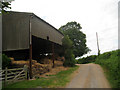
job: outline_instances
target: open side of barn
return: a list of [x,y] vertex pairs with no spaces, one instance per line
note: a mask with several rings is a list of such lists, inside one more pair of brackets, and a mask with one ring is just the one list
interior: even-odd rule
[[[31,59],[40,60],[41,60],[42,57],[45,57],[45,55],[52,55],[50,56],[54,59],[55,58],[55,54],[60,55],[62,55],[63,50],[62,43],[62,39],[64,36],[63,34],[54,27],[34,14],[32,13],[21,12],[17,12],[9,11],[9,12],[4,14],[2,18],[2,52],[6,54],[6,55],[10,57],[14,57],[16,61],[17,60],[28,60],[28,58],[31,62]],[[32,63],[30,62],[31,63],[30,68],[32,65]]]
[[[29,52],[30,44],[30,33],[31,33],[32,39],[32,43],[33,57],[35,57],[37,53],[41,54],[52,53],[52,44],[54,44],[56,53],[60,53],[62,49],[62,38],[64,37],[62,33],[60,32],[55,28],[51,25],[34,14],[33,13],[17,12],[9,11],[11,12],[7,12],[9,13],[3,15],[2,19],[3,25],[2,30],[3,28],[2,35],[2,49],[3,53],[5,53],[9,55],[7,56],[11,56],[13,52],[13,55],[17,54],[18,52],[24,55],[25,55],[25,60],[26,59],[30,56],[26,54]],[[19,57],[15,56],[13,56],[17,58],[16,59],[19,59]],[[24,57],[24,56],[22,57],[23,59]],[[31,31],[30,30],[31,28]]]

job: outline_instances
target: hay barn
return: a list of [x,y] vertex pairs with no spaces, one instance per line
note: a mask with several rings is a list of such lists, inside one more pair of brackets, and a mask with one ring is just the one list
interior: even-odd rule
[[[63,49],[62,46],[62,39],[64,36],[63,34],[54,27],[33,13],[21,12],[8,11],[10,12],[3,14],[2,19],[2,52],[9,56],[10,57],[14,57],[14,58],[19,60],[23,59],[24,60],[29,59],[30,53],[30,47],[32,47],[32,58],[35,59],[39,58],[41,54],[42,55],[48,53],[53,53],[53,49],[54,49],[54,53],[61,54]],[[33,46],[30,46],[31,45]]]

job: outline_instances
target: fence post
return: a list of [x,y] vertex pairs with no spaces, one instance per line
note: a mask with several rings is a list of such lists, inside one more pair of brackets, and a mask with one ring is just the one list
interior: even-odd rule
[[27,67],[28,66],[24,65],[25,77],[27,80]]
[[5,85],[6,87],[7,79],[7,74],[8,68],[6,66],[5,71]]

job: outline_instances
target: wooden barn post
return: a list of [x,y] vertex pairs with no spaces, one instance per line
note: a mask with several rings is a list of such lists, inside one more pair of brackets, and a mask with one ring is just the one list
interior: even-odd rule
[[54,67],[54,62],[55,58],[54,47],[54,43],[52,43],[52,50],[53,56],[52,54],[53,62],[53,69]]
[[31,14],[29,21],[29,25],[30,35],[29,39],[30,38],[29,51],[30,56],[29,57],[29,63],[30,67],[29,65],[29,71],[30,79],[32,79],[32,40],[31,27],[31,20],[33,17]]

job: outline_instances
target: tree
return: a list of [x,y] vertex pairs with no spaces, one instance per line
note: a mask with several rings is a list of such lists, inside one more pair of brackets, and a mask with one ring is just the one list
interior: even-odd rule
[[14,1],[12,0],[8,2],[0,1],[0,12],[4,13],[4,11],[5,13],[8,8],[11,9],[10,4],[11,6],[11,1]]
[[73,47],[72,45],[73,49],[73,52],[75,56],[75,57],[79,57],[85,54],[89,51],[91,50],[87,47],[86,42],[86,35],[81,31],[80,31],[82,28],[80,24],[74,21],[75,22],[69,22],[65,25],[60,27],[59,29],[64,35],[68,35],[70,39],[73,43]]
[[72,46],[73,43],[72,42],[67,35],[65,35],[62,41],[63,47],[64,48],[64,52],[65,62],[63,64],[64,66],[68,66],[72,67],[75,66],[75,58],[73,53]]

